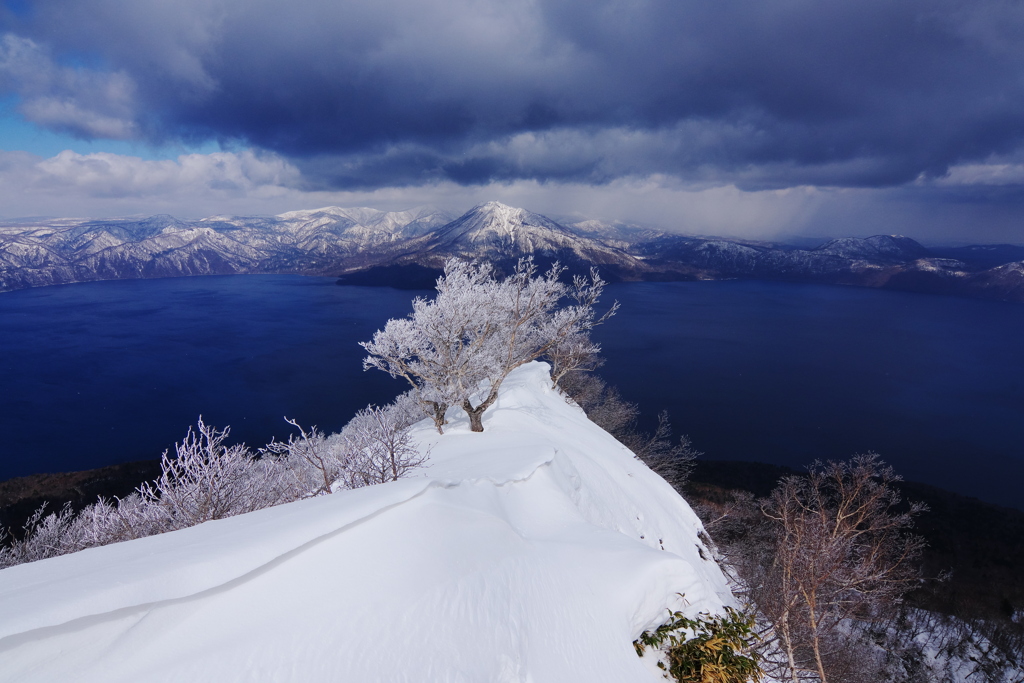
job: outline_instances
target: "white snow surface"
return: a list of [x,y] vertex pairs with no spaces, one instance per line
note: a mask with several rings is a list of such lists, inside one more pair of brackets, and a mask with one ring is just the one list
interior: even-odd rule
[[497,682],[652,681],[660,678],[633,650],[632,639],[665,620],[667,607],[695,614],[733,603],[719,566],[701,557],[698,519],[673,489],[550,387],[547,365],[533,362],[508,377],[497,402],[484,416],[485,433],[471,433],[460,412],[442,437],[426,421],[413,429],[423,449],[430,449],[430,465],[413,478],[298,502],[155,536],[0,570],[0,681],[318,682],[323,681]]

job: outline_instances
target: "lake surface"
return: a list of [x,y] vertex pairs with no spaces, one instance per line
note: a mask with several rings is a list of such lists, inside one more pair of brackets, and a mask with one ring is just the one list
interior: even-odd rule
[[815,459],[837,459],[875,450],[903,476],[990,501],[1024,508],[1024,305],[846,287],[733,281],[626,285],[613,288],[623,310],[595,335],[604,343],[609,361],[599,372],[651,416],[667,408],[678,431],[688,434],[697,448],[713,459],[755,460],[801,468]]
[[[607,298],[620,300],[623,310],[596,334],[609,361],[599,373],[642,407],[646,421],[667,408],[677,431],[687,433],[707,458],[757,460],[801,467],[816,458],[839,458],[870,450],[877,451],[904,476],[1002,504],[1024,507],[1024,306],[954,298],[837,287],[748,282],[626,284],[609,287]],[[91,283],[17,291],[0,295],[0,479],[37,472],[81,469],[156,456],[182,437],[200,413],[209,424],[232,426],[232,436],[255,447],[290,433],[283,416],[336,431],[363,405],[388,401],[404,387],[380,372],[362,372],[360,346],[389,318],[407,314],[414,292],[334,285],[334,279],[291,276],[227,276]]]

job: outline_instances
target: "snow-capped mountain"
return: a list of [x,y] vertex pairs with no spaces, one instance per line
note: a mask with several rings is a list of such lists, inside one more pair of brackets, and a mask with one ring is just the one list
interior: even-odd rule
[[498,202],[489,202],[474,208],[434,233],[434,247],[453,251],[461,250],[471,254],[485,249],[511,255],[547,250],[577,247],[584,242],[578,236],[552,220],[524,209],[511,207]]
[[1024,301],[1024,261],[994,263],[994,253],[1019,258],[1020,249],[1005,244],[997,251],[980,247],[931,250],[909,238],[895,235],[834,239],[810,250],[766,242],[673,234],[641,226],[573,219],[567,223],[497,202],[487,202],[457,217],[429,207],[396,212],[334,207],[290,212],[270,217],[216,216],[195,221],[181,221],[169,216],[106,220],[65,219],[0,225],[0,291],[34,286],[97,280],[239,273],[291,273],[340,276],[346,283],[430,287],[448,257],[489,260],[505,271],[523,256],[534,256],[542,267],[557,260],[577,273],[595,266],[611,281],[752,278],[857,285]]
[[646,269],[642,261],[620,249],[606,244],[600,240],[584,236],[544,216],[497,202],[490,202],[475,207],[455,220],[425,236],[401,262],[438,268],[448,257],[483,258],[500,263],[510,263],[524,256],[532,255],[543,261],[559,261],[571,267],[596,265],[621,273],[641,273]]
[[650,657],[638,658],[631,641],[665,620],[669,606],[693,616],[734,604],[726,579],[705,543],[700,521],[674,489],[551,387],[548,365],[533,362],[514,371],[503,384],[499,400],[485,417],[486,432],[473,434],[464,415],[455,410],[443,436],[427,421],[414,428],[413,438],[430,463],[420,476],[313,498],[178,530],[0,570],[0,682],[219,682],[315,683],[331,681],[566,681],[612,682],[664,680]]

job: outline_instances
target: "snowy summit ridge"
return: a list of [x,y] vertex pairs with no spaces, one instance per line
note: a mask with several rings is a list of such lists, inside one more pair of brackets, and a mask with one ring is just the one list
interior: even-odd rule
[[496,201],[492,201],[475,207],[458,219],[448,232],[471,243],[508,241],[514,244],[534,233],[550,232],[570,234],[561,226],[543,216],[519,208],[511,207]]
[[641,267],[638,261],[621,250],[585,236],[544,216],[521,208],[510,207],[495,200],[475,207],[436,231],[419,248],[419,252],[406,257],[407,261],[438,265],[451,255],[470,260],[485,258],[495,261],[512,260],[525,256],[547,256],[566,263],[605,264],[625,264],[632,268]]
[[443,436],[426,421],[413,428],[419,447],[431,454],[425,476],[323,496],[163,534],[13,567],[0,572],[0,681],[297,681],[553,681],[656,681],[661,676],[635,655],[631,642],[643,631],[665,621],[667,606],[689,612],[718,611],[732,600],[724,577],[699,540],[700,521],[673,489],[550,387],[547,365],[533,362],[512,372],[485,418],[486,432],[471,433],[465,416],[457,411]]

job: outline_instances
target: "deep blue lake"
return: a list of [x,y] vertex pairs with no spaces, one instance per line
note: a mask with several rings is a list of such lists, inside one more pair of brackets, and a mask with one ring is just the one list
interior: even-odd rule
[[[607,298],[621,301],[622,312],[597,332],[608,360],[599,373],[640,405],[648,422],[662,409],[708,458],[754,460],[800,467],[816,458],[840,458],[872,449],[907,478],[1024,509],[1024,305],[840,287],[733,281],[727,282],[626,284],[609,287]],[[180,438],[201,413],[208,423],[231,426],[233,438],[257,446],[290,433],[283,416],[337,431],[360,406],[388,401],[404,387],[380,372],[361,371],[362,342],[389,318],[407,314],[414,291],[336,286],[333,279],[290,276],[227,276],[91,283],[0,293],[0,479],[38,472],[82,469],[156,456]]]

